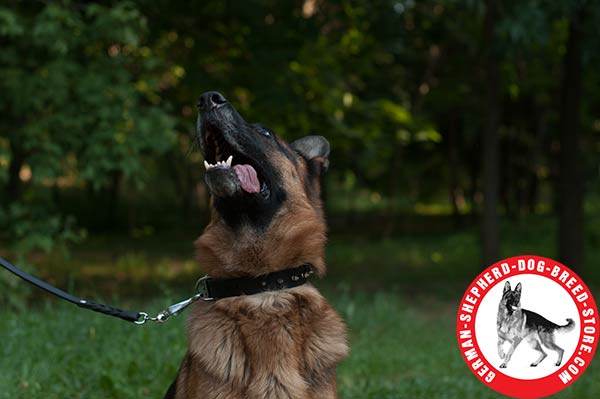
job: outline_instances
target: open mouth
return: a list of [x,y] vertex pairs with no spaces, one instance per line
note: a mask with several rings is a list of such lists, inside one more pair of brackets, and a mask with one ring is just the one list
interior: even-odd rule
[[218,171],[229,170],[234,174],[226,174],[223,176],[233,176],[230,178],[237,178],[240,188],[247,194],[260,194],[264,199],[269,198],[270,194],[270,190],[265,176],[261,169],[254,160],[234,148],[225,138],[221,132],[215,129],[207,127],[204,133],[204,144],[205,158],[204,165],[207,173]]

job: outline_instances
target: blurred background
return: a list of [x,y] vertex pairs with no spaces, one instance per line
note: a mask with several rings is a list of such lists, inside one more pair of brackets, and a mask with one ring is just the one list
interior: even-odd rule
[[[504,257],[530,252],[559,259],[579,273],[600,298],[600,34],[600,3],[596,0],[540,1],[459,0],[287,1],[3,1],[0,12],[0,255],[59,287],[116,305],[158,310],[189,295],[202,267],[195,263],[192,243],[209,220],[208,197],[203,181],[202,157],[195,142],[196,101],[202,92],[214,89],[224,94],[248,121],[264,123],[288,141],[311,133],[326,136],[332,145],[331,165],[323,185],[331,236],[327,254],[330,274],[318,284],[349,324],[352,355],[339,369],[340,396],[344,398],[477,398],[494,395],[475,379],[461,359],[454,337],[454,317],[464,289],[482,268]],[[122,398],[159,397],[166,390],[185,351],[183,320],[141,329],[51,300],[0,270],[0,398]],[[600,395],[600,366],[595,362],[582,380],[555,397],[591,398]]]

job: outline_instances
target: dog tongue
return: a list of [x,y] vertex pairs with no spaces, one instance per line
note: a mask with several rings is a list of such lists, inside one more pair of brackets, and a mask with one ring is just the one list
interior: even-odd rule
[[240,182],[240,184],[243,190],[248,193],[258,193],[260,190],[260,184],[255,170],[252,166],[247,164],[241,165],[240,164],[232,166]]

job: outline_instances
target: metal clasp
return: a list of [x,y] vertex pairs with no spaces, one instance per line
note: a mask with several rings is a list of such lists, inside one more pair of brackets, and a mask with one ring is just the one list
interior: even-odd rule
[[139,319],[133,322],[138,325],[144,325],[149,318],[149,317],[148,313],[144,312],[139,312]]
[[202,298],[201,294],[197,294],[185,300],[172,305],[167,308],[159,313],[154,317],[149,317],[148,313],[144,312],[139,312],[140,319],[133,323],[140,325],[145,324],[149,320],[154,322],[161,323],[165,322],[172,316],[176,316],[197,300]]
[[148,320],[159,323],[165,322],[172,316],[178,315],[180,313],[197,300],[210,301],[214,301],[215,298],[210,297],[209,289],[206,281],[211,278],[207,275],[198,279],[195,288],[197,294],[183,301],[174,304],[159,313],[155,317],[151,317],[145,312],[139,312],[139,319],[133,322],[139,325],[145,324]]
[[198,280],[195,286],[195,290],[199,293],[196,295],[199,295],[201,300],[206,301],[213,301],[216,299],[211,297],[210,298],[210,294],[207,282],[210,278],[210,276],[206,275],[198,279]]
[[158,315],[159,321],[166,321],[166,319],[172,315],[177,315],[184,310],[195,301],[202,297],[198,294],[197,294],[185,300],[170,306],[165,310]]

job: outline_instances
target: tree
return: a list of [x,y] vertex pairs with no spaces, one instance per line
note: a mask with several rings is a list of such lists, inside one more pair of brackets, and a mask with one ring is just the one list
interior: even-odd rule
[[583,265],[584,237],[583,214],[584,182],[581,145],[582,136],[580,118],[580,111],[582,84],[582,66],[583,24],[587,10],[584,2],[578,2],[569,20],[568,36],[563,63],[563,73],[561,87],[559,123],[558,127],[560,144],[558,188],[559,221],[558,236],[559,259],[564,263],[576,271],[581,272]]
[[486,117],[483,132],[483,195],[484,201],[481,224],[482,259],[484,267],[498,260],[499,250],[497,206],[498,208],[499,168],[499,144],[498,131],[500,120],[500,106],[499,102],[500,90],[500,83],[499,60],[496,54],[495,28],[498,15],[498,5],[496,0],[487,0],[483,34],[484,60],[486,88]]
[[0,178],[0,225],[5,235],[24,253],[36,247],[49,250],[57,238],[73,238],[74,219],[60,211],[52,188],[60,185],[72,187],[89,186],[91,190],[117,190],[119,181],[123,178],[132,185],[142,185],[146,174],[145,155],[160,154],[173,143],[172,118],[165,110],[158,93],[165,71],[161,63],[143,43],[146,22],[140,12],[128,2],[116,2],[111,8],[95,4],[79,5],[64,3],[25,3],[14,1],[11,8],[0,7],[0,87],[3,116],[0,120],[0,146],[9,156],[6,176]]

